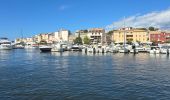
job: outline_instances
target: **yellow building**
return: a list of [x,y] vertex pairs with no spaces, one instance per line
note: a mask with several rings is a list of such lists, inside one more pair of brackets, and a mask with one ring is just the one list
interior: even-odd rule
[[15,43],[20,43],[25,42],[23,43],[33,42],[33,38],[17,38],[16,40],[15,38]]
[[41,34],[34,36],[36,37],[36,41],[39,43],[42,41],[46,41],[48,43],[52,43],[54,40],[54,34],[52,33],[44,33],[46,34]]
[[[143,29],[139,29],[127,28],[128,29],[124,29],[114,30],[113,33],[113,41],[117,42],[118,43],[123,43],[125,38],[126,42],[138,42],[145,43],[149,42],[149,32],[148,31]],[[125,37],[123,36],[126,35]]]

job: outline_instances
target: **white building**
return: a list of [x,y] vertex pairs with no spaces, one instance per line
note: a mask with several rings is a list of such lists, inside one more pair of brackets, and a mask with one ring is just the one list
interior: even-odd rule
[[88,32],[88,37],[90,38],[91,44],[99,44],[104,45],[102,44],[106,43],[106,39],[105,30],[101,28],[91,28],[93,29],[89,29]]
[[70,30],[69,32],[69,30],[61,30],[57,32],[54,32],[54,35],[55,39],[57,42],[62,41],[69,41]]

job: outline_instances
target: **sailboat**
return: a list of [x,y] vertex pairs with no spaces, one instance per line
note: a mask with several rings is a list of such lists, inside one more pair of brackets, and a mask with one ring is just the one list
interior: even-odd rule
[[20,43],[16,43],[13,45],[13,49],[24,49],[24,45],[23,36],[23,32],[21,28],[21,39]]
[[119,53],[128,53],[129,51],[126,47],[126,34],[125,21],[125,17],[124,20],[124,25],[123,32],[124,30],[124,35],[123,48],[122,47],[119,51]]

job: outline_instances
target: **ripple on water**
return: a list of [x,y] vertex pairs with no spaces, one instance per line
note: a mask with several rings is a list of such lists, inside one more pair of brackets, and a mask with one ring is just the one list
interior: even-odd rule
[[140,54],[134,55],[130,54],[126,55],[122,54],[91,55],[87,55],[79,53],[72,52],[56,53],[41,53],[37,51],[13,50],[15,51],[0,52],[0,95],[1,99],[6,100],[24,100],[29,98],[29,100],[40,100],[45,99],[56,100],[62,100],[66,99],[71,100],[111,100],[115,99],[122,100],[161,100],[159,99],[166,100],[170,99],[170,75],[169,58],[165,55],[158,55]]

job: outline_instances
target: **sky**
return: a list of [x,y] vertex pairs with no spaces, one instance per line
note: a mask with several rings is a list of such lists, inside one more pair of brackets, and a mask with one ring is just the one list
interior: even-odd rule
[[122,23],[126,22],[126,26],[140,27],[144,27],[153,26],[161,28],[170,26],[170,0],[0,0],[0,37],[7,37],[12,40],[22,37],[22,33],[24,37],[30,37],[36,34],[50,32],[54,32],[62,28],[65,29],[71,30],[72,33],[77,30],[81,29],[85,29],[98,27],[107,29],[108,30],[123,27]]

